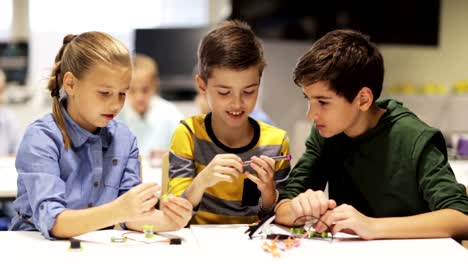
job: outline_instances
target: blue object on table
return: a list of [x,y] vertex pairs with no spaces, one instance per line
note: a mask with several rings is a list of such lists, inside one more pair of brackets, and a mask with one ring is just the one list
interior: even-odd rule
[[468,156],[468,139],[466,138],[460,138],[458,141],[457,148],[457,152],[459,156]]
[[10,218],[8,217],[0,217],[0,231],[7,231],[10,223]]

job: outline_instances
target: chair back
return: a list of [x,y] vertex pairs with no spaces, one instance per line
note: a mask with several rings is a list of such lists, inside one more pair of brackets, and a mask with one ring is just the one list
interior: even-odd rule
[[168,189],[169,173],[169,152],[167,152],[163,154],[162,159],[162,164],[161,166],[162,170],[161,189],[161,195],[166,194],[168,193]]

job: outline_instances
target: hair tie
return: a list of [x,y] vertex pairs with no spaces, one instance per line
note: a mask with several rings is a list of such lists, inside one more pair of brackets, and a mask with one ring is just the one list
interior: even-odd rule
[[56,86],[55,89],[51,91],[51,95],[52,97],[56,97],[59,98],[60,96],[59,90],[60,90],[58,79],[58,75],[56,73],[55,77],[56,81],[55,79]]
[[56,89],[52,91],[51,94],[52,97],[56,97],[59,98],[60,96],[59,89]]

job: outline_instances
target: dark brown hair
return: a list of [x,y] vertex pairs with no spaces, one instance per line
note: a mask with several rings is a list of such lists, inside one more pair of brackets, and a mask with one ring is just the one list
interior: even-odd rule
[[322,81],[328,82],[329,88],[345,98],[348,102],[352,102],[362,87],[367,87],[372,90],[374,101],[380,96],[382,89],[384,73],[384,67],[383,58],[376,46],[370,41],[368,37],[359,32],[348,30],[335,30],[328,33],[318,40],[313,45],[298,61],[293,74],[294,82],[299,86],[305,86]]
[[206,82],[211,76],[213,68],[224,68],[236,70],[243,70],[254,66],[258,66],[260,77],[265,66],[263,50],[261,43],[247,23],[236,20],[222,22],[208,33],[201,41],[198,50],[198,73],[202,79]]
[[127,49],[123,44],[106,33],[98,32],[87,32],[77,35],[70,34],[64,37],[63,44],[55,58],[55,63],[50,75],[47,88],[50,92],[53,99],[53,115],[56,122],[62,133],[65,145],[65,149],[69,149],[71,145],[71,140],[66,129],[64,117],[60,107],[60,90],[62,86],[65,72],[71,72],[76,78],[80,79],[94,66],[98,64],[103,64],[109,66],[116,65],[120,65],[131,68],[131,61],[129,53]]

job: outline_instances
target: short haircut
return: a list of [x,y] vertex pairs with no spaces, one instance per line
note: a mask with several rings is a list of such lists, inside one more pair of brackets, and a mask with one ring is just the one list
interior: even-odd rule
[[236,20],[230,20],[221,23],[207,34],[201,41],[198,50],[198,73],[205,82],[210,78],[214,68],[224,68],[236,70],[243,70],[254,66],[258,67],[260,77],[266,64],[265,63],[262,45],[251,28],[247,23]]
[[382,89],[384,74],[384,64],[382,55],[374,44],[370,42],[368,37],[359,32],[351,30],[335,30],[328,33],[315,42],[312,46],[299,60],[294,70],[293,77],[295,83],[299,86],[305,86],[323,81],[328,83],[329,88],[345,98],[348,102],[352,102],[362,87],[369,87],[373,93],[374,101],[380,96]]

